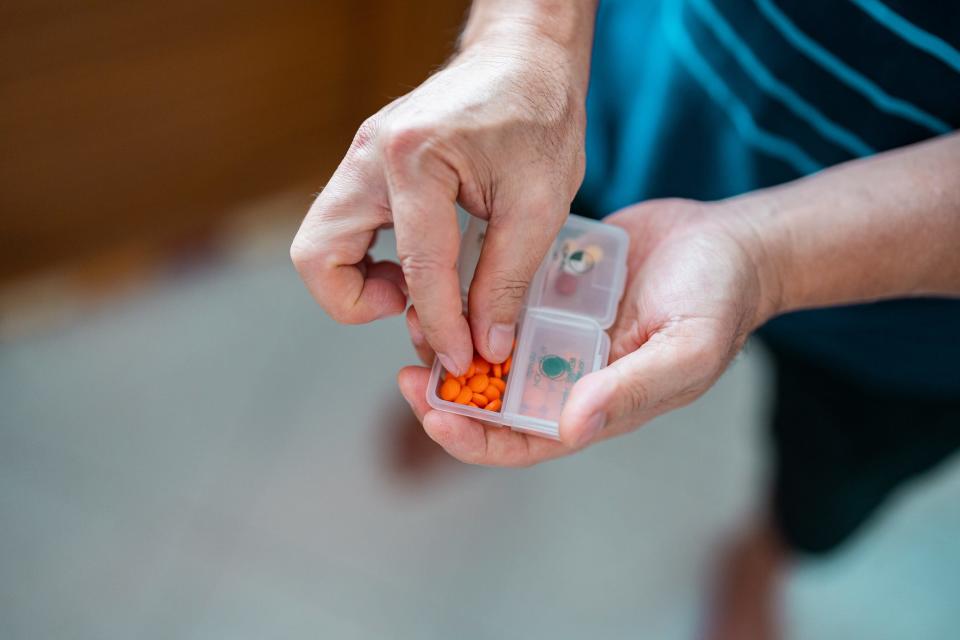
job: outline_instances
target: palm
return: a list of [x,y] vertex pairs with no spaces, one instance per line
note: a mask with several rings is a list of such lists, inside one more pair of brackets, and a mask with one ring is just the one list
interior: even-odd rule
[[673,362],[664,373],[670,377],[638,389],[637,397],[623,399],[637,405],[637,411],[629,412],[629,423],[620,425],[621,429],[634,427],[654,416],[693,400],[709,387],[743,343],[752,325],[757,287],[747,255],[720,227],[708,225],[710,210],[708,205],[686,201],[656,201],[625,210],[609,220],[627,229],[631,239],[627,287],[617,320],[610,332],[612,341],[611,356],[615,369],[617,360],[642,348],[658,360]]

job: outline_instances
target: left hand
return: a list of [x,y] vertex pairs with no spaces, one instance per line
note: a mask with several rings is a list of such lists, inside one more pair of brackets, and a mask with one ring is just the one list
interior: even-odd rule
[[[682,200],[655,200],[626,208],[605,221],[623,227],[630,235],[627,289],[611,332],[611,365],[582,378],[574,387],[561,415],[559,442],[521,433],[430,408],[424,400],[429,371],[422,367],[406,367],[398,374],[399,387],[429,435],[456,458],[471,463],[500,466],[526,466],[576,451],[596,441],[632,431],[656,416],[694,401],[713,384],[745,342],[749,333],[772,315],[779,302],[774,279],[766,277],[766,257],[748,221],[729,202],[705,203]],[[416,315],[410,316],[410,329],[416,345],[418,330]]]

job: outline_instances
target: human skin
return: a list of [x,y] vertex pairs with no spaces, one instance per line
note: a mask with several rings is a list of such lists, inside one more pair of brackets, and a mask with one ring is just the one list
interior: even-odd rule
[[[960,133],[840,165],[792,183],[717,202],[705,203],[686,200],[654,200],[631,206],[606,219],[630,234],[627,289],[611,332],[611,365],[576,382],[560,419],[560,441],[552,441],[430,409],[425,400],[428,369],[408,366],[397,376],[401,390],[430,436],[455,457],[466,462],[500,466],[525,466],[578,451],[591,443],[633,431],[654,417],[694,401],[716,381],[752,331],[776,315],[801,309],[901,297],[960,295]],[[412,339],[428,359],[414,314],[410,323]]]
[[[510,352],[521,304],[532,276],[565,220],[584,171],[585,102],[596,0],[479,0],[474,3],[455,56],[442,69],[416,89],[385,107],[362,125],[341,164],[310,209],[291,246],[291,258],[314,298],[336,321],[361,323],[404,312],[409,300],[417,310],[421,336],[449,371],[465,373],[476,349],[491,362],[503,362]],[[455,203],[488,222],[484,244],[464,315],[456,268],[459,234]],[[373,262],[368,253],[378,229],[394,227],[399,262]]]
[[[596,0],[476,0],[456,54],[442,71],[365,122],[333,177],[312,206],[291,247],[292,259],[314,297],[339,322],[365,322],[407,311],[408,328],[419,356],[429,363],[436,352],[446,370],[464,372],[475,348],[488,360],[499,363],[508,355],[525,288],[564,220],[583,175],[584,108]],[[630,279],[618,320],[612,329],[612,365],[577,382],[561,417],[559,443],[431,410],[425,402],[426,369],[414,367],[399,372],[400,388],[431,436],[460,460],[495,465],[528,465],[576,451],[592,442],[626,432],[701,395],[723,371],[751,331],[774,315],[797,309],[913,295],[956,295],[960,289],[960,154],[957,134],[842,165],[797,182],[719,202],[651,201],[628,208],[607,220],[625,228],[631,236]],[[480,262],[470,289],[467,316],[463,312],[455,266],[459,241],[454,202],[489,222]],[[400,263],[372,262],[367,253],[378,229],[394,226]]]

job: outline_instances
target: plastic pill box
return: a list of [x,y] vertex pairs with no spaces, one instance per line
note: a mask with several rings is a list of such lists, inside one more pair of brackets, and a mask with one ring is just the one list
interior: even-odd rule
[[[529,287],[518,323],[517,338],[500,410],[495,412],[443,400],[438,394],[444,371],[438,361],[434,363],[427,389],[427,402],[433,408],[551,438],[558,438],[561,411],[575,382],[584,376],[607,365],[611,341],[605,331],[613,324],[625,286],[627,267],[628,235],[620,228],[571,214],[544,259]],[[458,266],[462,293],[465,299],[482,248],[486,223],[471,216],[463,234]]]

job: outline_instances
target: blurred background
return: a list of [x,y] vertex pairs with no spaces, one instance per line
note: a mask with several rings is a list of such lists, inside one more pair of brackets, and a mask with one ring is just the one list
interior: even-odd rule
[[[701,625],[718,550],[760,511],[763,498],[768,367],[759,344],[749,347],[710,393],[692,406],[658,420],[631,437],[593,447],[582,455],[525,470],[481,469],[455,463],[425,437],[394,386],[395,370],[415,361],[401,318],[361,327],[337,327],[313,304],[289,263],[287,248],[301,217],[365,117],[422,81],[449,54],[468,4],[463,0],[257,1],[13,0],[0,6],[0,638],[463,638],[596,637],[693,638]],[[789,638],[954,638],[960,580],[960,466],[955,462],[903,490],[854,542],[827,560],[798,561],[788,583],[786,609]],[[391,255],[392,237],[382,233],[378,254]]]

